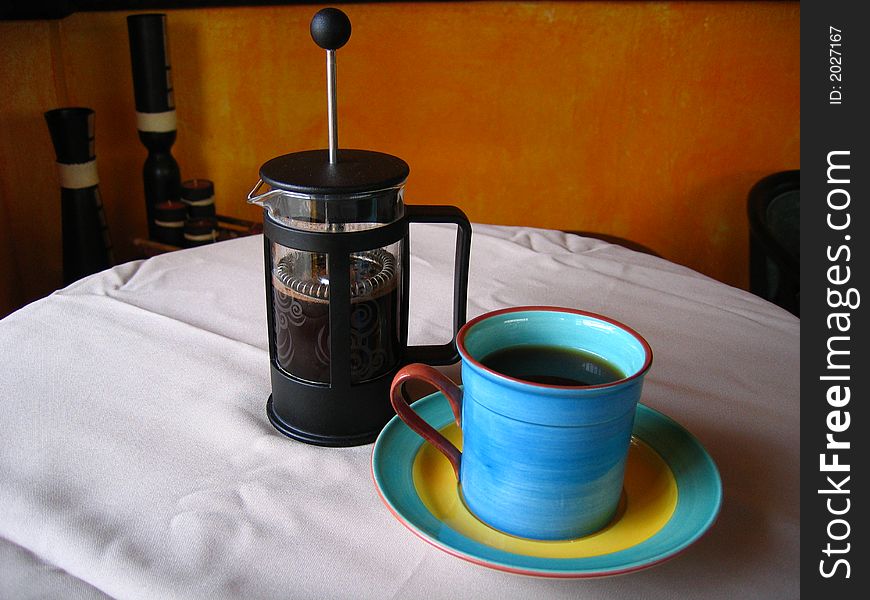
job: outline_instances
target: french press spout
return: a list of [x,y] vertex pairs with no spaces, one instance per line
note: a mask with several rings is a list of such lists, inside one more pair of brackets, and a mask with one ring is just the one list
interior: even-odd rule
[[[463,211],[453,206],[404,205],[403,198],[409,167],[401,158],[369,150],[342,149],[338,147],[336,72],[335,52],[351,37],[351,23],[339,9],[327,8],[316,13],[309,28],[316,44],[326,50],[329,129],[329,149],[296,152],[271,159],[260,167],[260,180],[248,196],[248,202],[263,206],[265,274],[272,393],[267,403],[267,417],[282,434],[307,443],[328,446],[351,446],[372,442],[393,413],[389,398],[390,383],[400,367],[411,362],[449,364],[458,360],[454,336],[465,321],[471,227]],[[453,298],[453,340],[445,345],[408,346],[409,223],[452,223],[457,225]]]

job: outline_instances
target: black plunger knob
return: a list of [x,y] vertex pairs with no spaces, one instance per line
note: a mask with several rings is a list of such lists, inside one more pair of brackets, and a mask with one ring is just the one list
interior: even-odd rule
[[312,19],[310,26],[310,32],[313,40],[320,47],[327,50],[336,50],[346,44],[351,34],[351,22],[344,12],[336,8],[324,8],[316,13]]

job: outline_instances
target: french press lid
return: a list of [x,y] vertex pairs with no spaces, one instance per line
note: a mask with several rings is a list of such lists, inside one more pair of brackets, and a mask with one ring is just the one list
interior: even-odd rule
[[328,150],[322,149],[292,153],[276,157],[263,164],[260,170],[260,179],[273,188],[310,195],[345,195],[382,190],[398,186],[407,179],[410,169],[405,161],[392,155],[368,150],[342,149],[337,151],[337,162],[330,163]]

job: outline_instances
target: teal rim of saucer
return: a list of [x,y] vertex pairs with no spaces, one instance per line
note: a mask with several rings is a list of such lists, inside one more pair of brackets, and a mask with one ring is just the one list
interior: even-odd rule
[[[382,500],[397,519],[419,537],[443,551],[462,559],[493,569],[531,576],[562,578],[579,578],[617,575],[651,567],[677,555],[699,539],[715,522],[722,503],[722,485],[718,470],[712,458],[694,436],[672,419],[640,403],[637,408],[633,434],[657,452],[671,470],[677,483],[678,497],[674,512],[662,528],[644,541],[625,549],[601,555],[572,558],[551,558],[512,553],[489,546],[450,528],[427,509],[418,495],[412,476],[413,463],[424,441],[396,416],[385,426],[372,448],[371,470],[375,486]],[[415,411],[438,430],[454,420],[449,404],[439,391],[413,403]]]

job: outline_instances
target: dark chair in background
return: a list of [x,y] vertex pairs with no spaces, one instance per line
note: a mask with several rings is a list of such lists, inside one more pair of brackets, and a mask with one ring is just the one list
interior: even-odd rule
[[750,190],[747,203],[750,237],[750,291],[784,308],[796,316],[800,317],[800,170],[792,170],[772,174],[758,181]]

